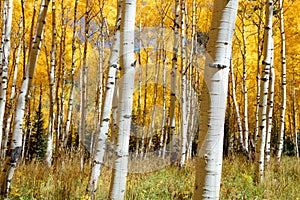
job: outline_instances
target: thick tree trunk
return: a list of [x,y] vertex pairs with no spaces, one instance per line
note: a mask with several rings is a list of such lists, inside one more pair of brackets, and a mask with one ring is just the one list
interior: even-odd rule
[[126,184],[126,180],[128,169],[127,170],[129,151],[129,147],[130,129],[132,110],[132,105],[134,86],[134,81],[135,67],[136,63],[134,57],[134,29],[135,25],[136,5],[136,0],[124,0],[122,6],[121,34],[120,41],[121,48],[120,49],[120,58],[122,69],[121,68],[120,91],[120,98],[118,107],[119,109],[117,120],[118,120],[118,134],[117,145],[116,149],[117,157],[114,163],[112,182],[110,192],[110,199],[120,200],[125,198]]
[[221,180],[222,162],[224,127],[226,104],[228,85],[228,74],[229,70],[232,46],[232,39],[234,31],[236,17],[238,4],[237,0],[224,1],[220,0],[215,0],[211,26],[209,34],[209,41],[207,45],[207,53],[206,63],[204,71],[204,80],[202,92],[202,100],[200,106],[200,130],[198,138],[198,154],[196,160],[196,177],[194,195],[194,199],[219,199],[220,186]]

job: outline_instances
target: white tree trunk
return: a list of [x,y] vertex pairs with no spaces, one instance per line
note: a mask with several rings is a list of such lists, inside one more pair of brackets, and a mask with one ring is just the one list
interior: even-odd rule
[[85,26],[84,49],[82,61],[82,63],[80,75],[80,113],[79,130],[79,134],[78,132],[79,137],[79,141],[80,161],[80,168],[82,172],[83,170],[84,162],[85,136],[86,127],[87,97],[87,72],[88,68],[87,63],[87,54],[88,42],[89,36],[88,38],[89,32],[89,0],[86,0],[86,5],[85,16],[84,21],[85,19]]
[[198,147],[198,155],[196,159],[196,177],[194,195],[194,199],[219,199],[222,165],[223,142],[225,114],[228,85],[228,74],[229,70],[232,46],[232,39],[234,31],[236,17],[238,4],[237,0],[224,1],[220,0],[215,0],[211,26],[209,34],[209,41],[207,45],[207,53],[206,63],[204,71],[204,80],[202,94],[202,100],[200,106],[200,127]]
[[116,153],[117,157],[114,163],[114,167],[113,171],[112,182],[110,192],[110,199],[114,199],[119,200],[124,199],[125,195],[126,187],[126,180],[128,169],[127,170],[129,151],[129,147],[130,129],[132,110],[132,105],[134,86],[135,63],[134,52],[134,29],[135,25],[136,5],[136,0],[124,0],[122,6],[121,34],[120,41],[121,48],[120,49],[120,65],[122,66],[120,84],[120,98],[118,107],[119,109],[117,120],[118,120],[118,137],[117,142]]
[[45,159],[47,167],[50,167],[52,163],[52,159],[53,149],[52,147],[53,143],[54,121],[55,116],[54,113],[55,93],[55,77],[56,57],[56,36],[57,38],[56,27],[56,0],[52,0],[52,39],[50,69],[49,77],[50,83],[50,88],[49,95],[50,99],[49,112],[49,123],[48,127],[47,144],[46,154]]
[[281,66],[282,70],[281,75],[282,75],[281,79],[282,95],[281,107],[280,122],[280,130],[278,140],[277,149],[278,147],[277,158],[277,162],[280,163],[281,156],[283,148],[284,138],[285,121],[286,103],[286,54],[286,50],[285,45],[286,47],[285,39],[284,20],[283,0],[279,0],[280,8],[280,22],[281,42]]
[[237,122],[239,134],[239,140],[240,148],[244,149],[243,136],[243,132],[241,119],[239,110],[239,106],[236,97],[236,88],[234,72],[234,68],[231,60],[230,69],[231,76],[232,92],[232,98],[235,110],[237,117]]
[[243,21],[242,28],[243,46],[243,51],[242,49],[243,55],[243,83],[244,101],[244,143],[243,145],[246,156],[249,157],[248,143],[249,135],[248,116],[248,96],[247,77],[247,44],[245,28],[246,9],[246,5],[245,7],[244,14],[242,21]]
[[267,126],[266,127],[267,119],[267,104],[268,96],[269,78],[272,56],[272,27],[273,5],[273,0],[268,0],[266,4],[266,19],[264,37],[264,59],[262,64],[263,68],[263,72],[261,80],[261,84],[262,86],[260,96],[259,118],[259,122],[258,141],[256,151],[256,171],[255,182],[259,182],[262,180],[264,172],[265,147]]
[[185,13],[186,9],[185,4],[185,0],[181,0],[180,4],[181,6],[181,53],[181,104],[181,143],[180,154],[179,159],[180,157],[180,167],[183,167],[185,163],[187,151],[187,130],[188,126],[187,115],[187,90],[186,69],[187,65],[186,58],[186,41],[185,37],[186,25]]
[[[15,103],[16,90],[16,86],[18,71],[19,64],[21,53],[22,47],[23,37],[19,37],[19,44],[17,52],[14,70],[13,77],[11,92],[9,102],[9,108],[8,117],[6,122],[4,139],[2,143],[0,159],[4,159],[6,155],[6,153],[8,138],[10,130],[12,119],[14,115]],[[21,14],[19,26],[19,34],[17,35],[21,35],[22,31],[23,21],[23,14]]]
[[107,148],[109,127],[110,127],[110,117],[112,106],[113,98],[115,87],[115,80],[117,73],[119,59],[120,39],[120,32],[121,12],[122,0],[118,0],[118,10],[116,26],[116,30],[110,56],[109,63],[109,68],[107,80],[106,85],[106,90],[104,98],[103,109],[101,113],[101,120],[100,131],[96,138],[95,149],[95,153],[93,161],[92,168],[89,179],[89,182],[87,188],[87,193],[93,200],[95,197],[95,193],[97,189],[99,179],[103,165],[104,159],[104,155]]
[[15,115],[13,136],[11,146],[11,152],[10,159],[7,160],[6,165],[5,173],[1,179],[1,194],[8,194],[10,188],[10,184],[22,149],[22,128],[25,108],[25,104],[31,84],[34,73],[38,55],[39,53],[46,16],[48,7],[50,0],[43,0],[41,4],[40,12],[38,18],[34,40],[30,52],[28,62],[26,68],[25,76],[22,83],[19,96],[17,102],[16,117]]
[[270,160],[271,152],[271,141],[272,123],[273,114],[274,102],[274,97],[275,79],[274,60],[274,46],[273,37],[272,39],[272,55],[270,72],[269,83],[269,87],[268,108],[267,128],[266,143],[266,151],[265,149],[266,157],[266,164],[269,164]]
[[11,33],[12,19],[13,5],[13,1],[11,0],[5,0],[4,3],[5,9],[4,7],[3,20],[3,28],[1,48],[3,49],[3,52],[0,52],[1,56],[0,57],[0,69],[2,73],[0,75],[0,82],[1,80],[0,87],[0,138],[0,148],[1,150],[2,141],[4,126],[4,119],[6,100],[6,96],[8,84],[8,68],[9,64],[10,48],[10,41]]

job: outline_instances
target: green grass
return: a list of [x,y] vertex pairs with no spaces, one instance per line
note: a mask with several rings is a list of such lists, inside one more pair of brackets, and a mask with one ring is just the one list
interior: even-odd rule
[[[254,166],[243,158],[239,157],[225,159],[223,165],[223,172],[221,188],[221,199],[269,199],[273,200],[280,199],[285,200],[289,199],[293,200],[300,199],[300,167],[299,162],[296,158],[290,157],[283,157],[281,165],[272,164],[267,167],[264,181],[260,185],[255,185],[253,181],[254,173]],[[42,163],[34,162],[19,166],[12,181],[10,199],[36,199],[40,200],[45,199],[49,200],[70,199],[88,199],[85,195],[85,191],[88,180],[89,169],[87,162],[84,171],[80,173],[78,157],[74,156],[72,160],[65,160],[63,165],[58,165],[48,170]],[[194,176],[194,170],[193,161],[189,161],[183,169],[169,166],[159,170],[142,174],[134,173],[128,175],[126,199],[137,200],[147,199],[152,200],[177,200],[191,199],[193,194]],[[97,192],[97,199],[107,199],[109,189],[111,172],[108,168],[104,168],[103,173],[99,182],[99,188]],[[270,161],[275,164],[275,159]]]

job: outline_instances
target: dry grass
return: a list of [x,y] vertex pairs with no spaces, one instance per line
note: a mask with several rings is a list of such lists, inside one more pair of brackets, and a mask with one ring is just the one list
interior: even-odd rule
[[[300,199],[300,168],[299,161],[291,157],[284,157],[280,166],[272,164],[267,169],[264,181],[258,186],[253,183],[254,170],[254,166],[241,157],[237,157],[224,160],[223,171],[223,176],[221,190],[221,199],[280,199],[284,200],[289,199]],[[78,155],[70,153],[69,158],[57,163],[63,163],[47,169],[43,163],[39,162],[32,162],[25,164],[19,166],[15,174],[12,184],[10,199],[36,199],[40,200],[45,199],[63,199],[88,199],[85,195],[85,191],[88,180],[89,170],[88,163],[86,163],[83,172],[80,171]],[[194,179],[194,171],[193,162],[189,161],[184,169],[168,166],[156,171],[145,173],[130,173],[128,176],[128,181],[126,197],[131,200],[136,199],[146,199],[153,200],[158,199],[162,200],[181,199],[192,199]],[[110,184],[111,170],[105,166],[99,184],[99,188],[97,192],[97,199],[107,199]],[[151,163],[148,163],[148,167],[151,167]],[[271,163],[276,162],[272,159]]]

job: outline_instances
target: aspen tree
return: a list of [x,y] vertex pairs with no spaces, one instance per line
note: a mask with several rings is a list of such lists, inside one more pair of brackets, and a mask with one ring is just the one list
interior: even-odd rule
[[210,57],[209,59],[207,55],[204,71],[204,84],[202,90],[202,100],[200,106],[200,130],[198,138],[198,154],[196,158],[196,176],[194,192],[194,199],[219,199],[222,165],[222,158],[225,116],[227,92],[228,88],[228,74],[229,70],[232,46],[232,41],[234,30],[238,4],[237,0],[224,1],[220,0],[215,0],[211,26],[209,33],[209,40],[207,46],[207,53]]
[[18,30],[18,36],[20,36],[18,42],[17,50],[15,60],[13,55],[13,58],[15,61],[12,84],[11,89],[10,97],[8,103],[7,101],[8,115],[5,127],[3,127],[5,131],[5,135],[3,135],[3,140],[1,148],[2,148],[0,152],[1,152],[0,159],[4,159],[6,155],[7,146],[8,138],[10,130],[12,119],[14,115],[13,110],[14,112],[15,106],[16,86],[18,71],[19,67],[19,63],[21,54],[22,47],[23,37],[21,37],[22,32],[23,20],[24,17],[22,12],[20,19]]
[[104,159],[104,155],[107,148],[108,138],[108,134],[110,123],[110,117],[112,106],[115,87],[115,82],[118,68],[120,43],[120,28],[122,8],[122,0],[118,0],[118,6],[116,26],[116,31],[113,40],[113,44],[111,48],[111,52],[109,60],[109,66],[108,77],[106,81],[106,91],[104,95],[103,109],[101,113],[101,119],[100,131],[96,138],[95,143],[95,154],[93,160],[92,169],[90,174],[89,181],[87,188],[87,193],[93,200],[95,197],[95,193],[97,189],[98,183],[99,178],[102,170]]
[[55,77],[56,57],[56,39],[57,35],[56,30],[56,0],[52,0],[52,37],[51,52],[50,71],[49,76],[50,84],[49,99],[50,97],[49,112],[49,123],[48,127],[47,144],[46,154],[45,159],[47,167],[50,167],[52,163],[53,146],[52,148],[53,142],[54,122],[55,117],[54,113],[55,93]]
[[249,135],[248,116],[248,96],[247,77],[247,42],[245,30],[245,22],[247,5],[244,5],[244,10],[242,20],[242,37],[243,43],[242,47],[243,47],[242,51],[243,63],[243,84],[244,102],[244,115],[243,119],[244,123],[244,143],[243,145],[246,156],[249,157],[248,143]]
[[280,131],[278,136],[277,153],[277,163],[280,163],[281,156],[283,148],[284,138],[285,121],[286,103],[287,100],[286,97],[286,50],[285,46],[286,46],[285,38],[284,19],[283,0],[279,0],[280,18],[280,23],[281,43],[281,80],[282,96],[281,105],[280,124]]
[[117,142],[116,153],[117,157],[114,163],[113,173],[111,186],[109,198],[119,200],[124,199],[125,195],[126,187],[126,180],[128,169],[127,170],[128,165],[130,128],[132,112],[132,105],[134,86],[134,82],[135,66],[136,64],[134,56],[134,29],[135,25],[136,5],[136,0],[124,0],[122,4],[121,32],[120,39],[120,65],[122,66],[121,71],[121,78],[119,84],[120,97],[118,105],[119,110],[117,119],[118,123],[118,137]]
[[241,119],[239,110],[239,106],[236,97],[236,88],[234,72],[234,68],[231,59],[230,68],[231,81],[232,89],[232,96],[233,104],[236,114],[237,118],[237,122],[239,134],[239,140],[240,146],[243,150],[244,149],[243,136],[243,132]]
[[263,179],[264,169],[265,149],[266,137],[266,133],[267,125],[266,127],[267,119],[267,104],[268,96],[269,78],[271,65],[272,55],[272,28],[273,6],[273,0],[268,0],[265,5],[266,13],[266,19],[264,35],[264,53],[263,51],[264,59],[262,63],[263,71],[261,82],[262,87],[260,94],[259,120],[258,141],[256,151],[256,167],[255,182],[259,182]]
[[292,123],[293,128],[294,142],[293,140],[294,146],[295,154],[298,159],[299,157],[298,137],[297,139],[298,132],[298,121],[297,114],[298,108],[297,110],[296,94],[295,83],[295,79],[294,74],[296,73],[293,73],[293,81],[292,79],[293,85],[291,86],[292,102],[292,113],[293,125]]
[[74,16],[73,20],[72,47],[72,57],[71,76],[71,89],[68,105],[67,117],[65,125],[65,130],[66,138],[64,142],[64,148],[67,144],[67,143],[69,136],[71,121],[72,114],[73,108],[73,104],[75,88],[75,83],[74,78],[76,63],[76,52],[77,46],[76,48],[77,29],[77,24],[78,6],[78,0],[75,0],[74,5]]
[[[193,88],[192,84],[194,80],[193,81],[193,77],[194,73],[193,72],[195,68],[193,64],[195,56],[195,48],[198,48],[195,44],[196,38],[196,1],[194,0],[192,2],[192,8],[191,37],[191,50],[189,56],[189,61],[188,65],[189,69],[189,85],[188,83],[189,88],[187,91],[189,92],[189,96],[186,98],[189,99],[188,113],[187,115],[188,121],[188,127],[187,134],[188,132],[187,139],[188,139],[187,144],[187,159],[191,158],[192,154],[192,145],[194,138],[195,134],[194,133],[194,127],[196,115],[194,110],[197,106],[195,93],[194,93],[192,88]],[[198,70],[197,68],[196,71]]]
[[12,18],[13,6],[13,0],[5,0],[4,3],[3,21],[2,25],[3,25],[1,46],[0,57],[0,82],[0,114],[0,150],[1,148],[3,135],[4,125],[4,117],[6,101],[6,96],[8,84],[8,74],[10,53],[11,43],[10,39],[11,37]]
[[187,68],[186,47],[186,39],[185,35],[186,27],[186,22],[187,20],[185,15],[186,9],[186,2],[185,0],[181,0],[180,4],[181,10],[181,39],[180,46],[181,50],[180,54],[181,58],[181,138],[180,159],[180,167],[183,167],[185,163],[187,150],[187,128],[188,124],[187,117],[187,79],[186,81],[187,73]]
[[[268,107],[267,126],[266,145],[266,151],[265,149],[266,157],[266,164],[269,164],[270,160],[271,152],[271,141],[272,123],[274,103],[274,97],[275,79],[274,60],[274,50],[273,48],[272,50],[272,56],[270,72],[269,83],[269,88]],[[272,45],[274,49],[274,47],[273,41],[272,41]],[[273,40],[273,38],[271,39]]]
[[22,147],[22,128],[24,117],[25,107],[25,103],[28,96],[28,92],[31,85],[36,65],[37,59],[39,53],[42,36],[48,7],[50,0],[43,0],[41,4],[40,11],[38,18],[35,35],[29,55],[28,63],[27,63],[25,76],[22,83],[19,96],[18,95],[17,103],[16,114],[14,122],[14,128],[12,141],[10,149],[11,152],[6,162],[4,171],[3,171],[1,179],[1,194],[6,195],[9,193],[10,185],[19,157],[21,153]]
[[83,170],[84,162],[84,145],[85,143],[84,136],[86,129],[86,116],[87,108],[86,110],[87,104],[87,72],[88,68],[87,63],[87,50],[88,46],[89,30],[89,20],[90,22],[89,15],[89,0],[86,0],[85,5],[86,3],[86,6],[84,18],[85,23],[84,30],[84,48],[83,53],[82,64],[80,74],[80,111],[79,132],[79,139],[80,159],[80,167],[81,171]]
[[176,83],[177,77],[176,77],[178,65],[177,59],[178,59],[179,36],[179,30],[180,24],[179,20],[180,20],[179,16],[180,8],[180,2],[179,0],[175,0],[175,8],[174,29],[174,40],[172,64],[171,77],[171,95],[170,99],[169,118],[169,128],[170,146],[171,162],[173,163],[174,161],[173,154],[177,154],[174,151],[174,142],[175,140],[176,122],[175,110],[176,106]]
[[160,149],[159,153],[159,157],[165,157],[165,150],[166,150],[164,142],[168,141],[167,140],[167,134],[165,129],[167,117],[166,114],[166,99],[167,101],[166,92],[167,88],[166,81],[167,62],[166,55],[165,36],[165,24],[166,16],[168,12],[168,10],[171,4],[168,2],[163,1],[161,9],[159,9],[161,18],[160,27],[161,27],[160,31],[161,45],[161,58],[163,61],[163,71],[162,75],[163,87],[163,108],[161,130],[160,140],[159,145]]
[[[260,101],[261,83],[261,64],[262,50],[262,46],[261,42],[263,42],[263,38],[261,38],[261,34],[263,13],[262,9],[257,9],[256,13],[257,12],[260,12],[256,15],[258,15],[259,21],[257,25],[257,71],[256,80],[257,84],[256,89],[257,89],[256,93],[257,93],[256,97],[256,101],[255,120],[255,129],[254,138],[251,138],[252,141],[254,139],[256,142],[259,129],[259,107]],[[251,147],[256,149],[254,142],[251,142]],[[254,153],[255,155],[255,152]]]

